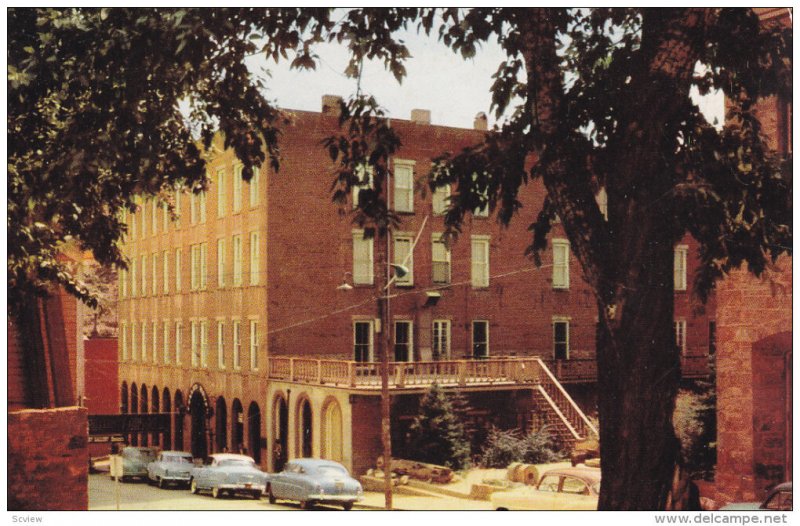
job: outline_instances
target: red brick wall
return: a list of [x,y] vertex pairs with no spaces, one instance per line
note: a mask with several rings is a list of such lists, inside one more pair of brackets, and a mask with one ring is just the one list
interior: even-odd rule
[[356,396],[352,404],[352,419],[351,423],[352,433],[352,474],[357,477],[362,476],[369,468],[374,468],[377,458],[382,456],[381,431],[380,424],[381,418],[380,397]]
[[117,352],[117,339],[107,338],[94,338],[84,341],[85,365],[86,376],[85,381],[85,393],[86,399],[85,404],[90,414],[119,414],[119,398]]
[[66,407],[46,410],[24,410],[8,412],[8,464],[7,477],[9,510],[88,510],[88,461],[87,440],[88,428],[86,408]]

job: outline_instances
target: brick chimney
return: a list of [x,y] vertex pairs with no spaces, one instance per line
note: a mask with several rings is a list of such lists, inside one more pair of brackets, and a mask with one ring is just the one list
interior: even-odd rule
[[474,129],[477,130],[484,131],[488,130],[488,120],[487,116],[484,112],[480,112],[475,116],[474,123]]
[[321,111],[323,115],[327,115],[339,117],[341,113],[340,105],[343,99],[339,96],[333,95],[322,95],[322,107]]
[[418,124],[431,124],[431,115],[430,110],[418,109],[412,109],[411,114],[411,121]]

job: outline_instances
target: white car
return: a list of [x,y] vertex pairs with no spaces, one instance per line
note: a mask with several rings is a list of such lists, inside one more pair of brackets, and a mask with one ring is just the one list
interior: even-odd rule
[[596,510],[600,490],[601,472],[599,468],[577,467],[546,471],[535,486],[527,486],[506,491],[495,492],[491,496],[492,508],[498,510]]

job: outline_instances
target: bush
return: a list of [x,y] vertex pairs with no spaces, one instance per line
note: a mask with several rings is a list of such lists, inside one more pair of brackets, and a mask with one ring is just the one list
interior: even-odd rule
[[503,468],[514,462],[521,462],[531,464],[554,462],[564,458],[557,446],[549,429],[545,426],[527,435],[523,435],[517,430],[504,431],[493,427],[490,432],[481,456],[481,463],[484,467]]
[[419,413],[410,427],[410,438],[411,452],[410,459],[448,467],[458,470],[468,467],[470,455],[470,446],[462,423],[447,394],[442,391],[436,383],[422,399],[420,403]]

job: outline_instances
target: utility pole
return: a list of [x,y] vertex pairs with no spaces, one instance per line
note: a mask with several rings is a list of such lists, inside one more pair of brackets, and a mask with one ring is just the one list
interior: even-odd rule
[[389,390],[389,355],[391,338],[390,327],[391,323],[389,297],[389,290],[391,267],[389,261],[389,248],[391,240],[391,231],[387,229],[386,236],[386,249],[381,258],[381,265],[378,273],[383,277],[379,282],[377,304],[382,334],[380,339],[381,379],[381,437],[383,449],[384,488],[385,494],[385,509],[392,510],[392,481],[391,476],[392,472],[391,453],[391,402]]

